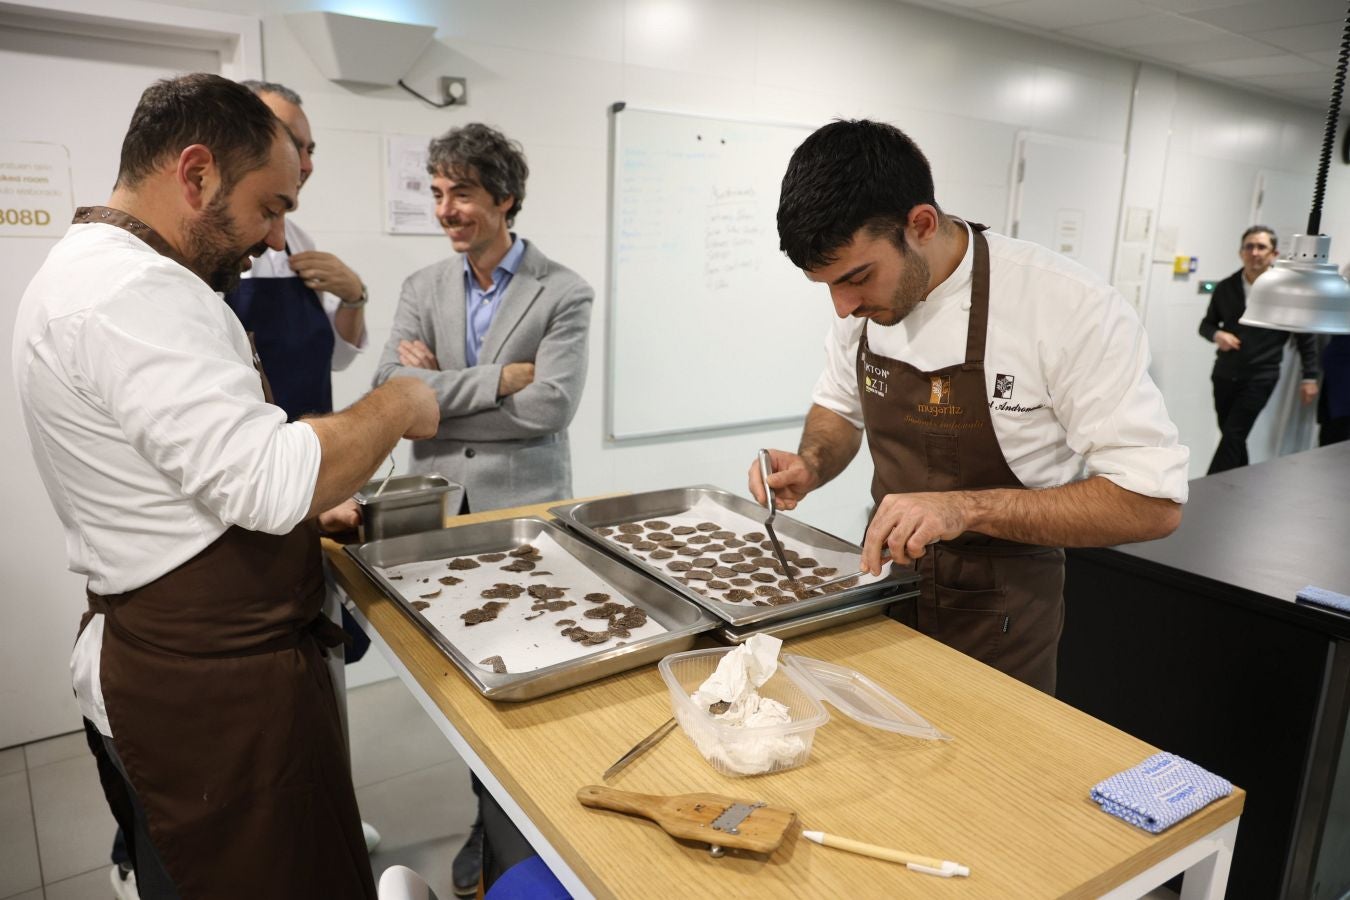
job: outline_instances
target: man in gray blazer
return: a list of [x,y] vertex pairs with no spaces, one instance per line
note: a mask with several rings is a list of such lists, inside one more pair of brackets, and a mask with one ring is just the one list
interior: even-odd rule
[[566,430],[577,408],[586,375],[588,330],[594,291],[580,276],[547,258],[536,246],[509,230],[523,202],[528,169],[520,146],[489,126],[473,123],[450,131],[430,143],[428,166],[437,216],[456,253],[413,274],[404,283],[392,329],[373,380],[376,385],[401,374],[421,377],[437,391],[443,420],[437,438],[413,445],[413,471],[441,474],[465,487],[466,501],[476,512],[572,497],[570,452]]
[[[572,497],[570,452],[566,430],[577,408],[586,375],[588,330],[594,290],[575,273],[547,258],[537,247],[509,230],[523,202],[528,169],[521,147],[492,128],[476,123],[453,129],[430,143],[428,165],[437,216],[456,253],[413,274],[404,283],[392,330],[373,379],[376,385],[401,374],[422,378],[437,392],[443,421],[435,439],[412,445],[413,471],[441,474],[464,486],[467,505],[481,511]],[[483,873],[489,885],[506,868],[534,852],[476,778],[472,779],[481,807],[468,839],[453,861],[452,874],[456,896],[473,896]]]

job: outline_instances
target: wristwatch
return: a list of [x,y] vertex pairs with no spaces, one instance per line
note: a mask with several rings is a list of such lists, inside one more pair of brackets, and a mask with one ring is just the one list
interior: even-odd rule
[[339,304],[339,309],[358,309],[364,307],[368,301],[368,294],[366,286],[362,283],[360,296],[358,300],[351,302],[341,300]]

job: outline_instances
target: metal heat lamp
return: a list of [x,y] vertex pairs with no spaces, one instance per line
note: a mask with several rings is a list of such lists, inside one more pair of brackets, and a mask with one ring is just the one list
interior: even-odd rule
[[1350,285],[1329,260],[1331,236],[1320,234],[1320,220],[1329,164],[1338,127],[1341,100],[1350,52],[1350,13],[1348,9],[1332,92],[1316,185],[1306,233],[1294,235],[1289,253],[1278,261],[1252,284],[1241,323],[1294,332],[1332,334],[1350,334]]

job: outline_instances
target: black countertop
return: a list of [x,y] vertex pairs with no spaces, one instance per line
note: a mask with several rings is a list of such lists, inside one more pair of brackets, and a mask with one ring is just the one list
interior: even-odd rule
[[1294,602],[1298,590],[1310,584],[1350,596],[1350,441],[1295,454],[1192,481],[1181,525],[1171,536],[1160,540],[1119,546],[1108,550],[1151,568],[1160,566],[1213,582],[1214,586],[1228,589],[1235,602],[1252,605],[1350,640],[1350,614]]

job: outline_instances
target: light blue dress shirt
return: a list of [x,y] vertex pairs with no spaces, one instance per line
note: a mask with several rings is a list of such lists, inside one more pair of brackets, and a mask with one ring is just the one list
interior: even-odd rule
[[493,284],[485,289],[480,286],[471,269],[468,257],[464,258],[465,295],[466,313],[465,356],[468,366],[475,366],[486,334],[509,284],[518,268],[524,252],[524,241],[512,234],[513,244],[493,272]]

